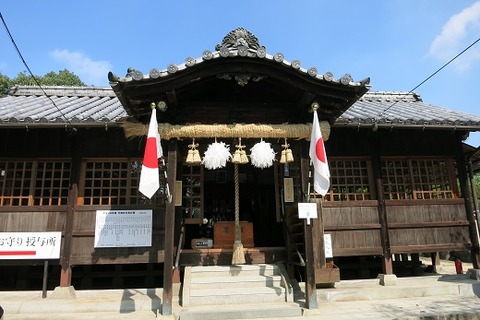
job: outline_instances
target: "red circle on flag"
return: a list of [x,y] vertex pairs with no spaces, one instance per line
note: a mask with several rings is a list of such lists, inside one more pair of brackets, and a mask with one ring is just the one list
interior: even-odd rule
[[321,162],[326,163],[325,149],[324,148],[323,138],[321,138],[317,140],[316,147],[316,156]]

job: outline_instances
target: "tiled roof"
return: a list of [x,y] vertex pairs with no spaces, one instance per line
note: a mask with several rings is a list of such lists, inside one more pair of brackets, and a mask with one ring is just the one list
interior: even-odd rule
[[323,74],[319,74],[316,67],[310,67],[307,69],[302,66],[300,60],[287,61],[282,53],[278,52],[272,55],[267,52],[265,47],[261,45],[256,37],[249,31],[244,28],[240,27],[228,33],[223,39],[221,44],[216,44],[215,51],[205,50],[200,57],[196,58],[190,57],[186,58],[184,63],[178,65],[174,64],[168,65],[166,69],[162,70],[154,68],[147,74],[143,74],[140,70],[129,68],[125,77],[118,76],[110,72],[108,76],[111,83],[124,82],[147,81],[157,79],[170,77],[177,73],[209,61],[227,58],[246,57],[254,59],[264,59],[276,63],[286,68],[291,68],[306,76],[319,81],[325,81],[334,83],[349,87],[362,87],[369,84],[370,78],[354,82],[350,74],[345,74],[337,79],[330,71]]
[[88,126],[103,125],[106,123],[114,123],[122,121],[127,115],[111,88],[105,87],[45,87],[43,92],[39,87],[22,86],[12,88],[8,96],[0,98],[0,126],[4,126],[8,125],[12,126],[33,125],[43,126],[48,125],[63,125],[69,122],[78,125],[84,124]]
[[[76,125],[95,126],[109,124],[121,124],[128,116],[125,110],[110,87],[44,87],[46,97],[41,89],[27,86],[13,88],[8,96],[0,98],[0,127],[9,126],[47,126],[64,125],[67,121]],[[415,127],[456,128],[471,131],[480,131],[480,116],[452,110],[424,103],[419,96],[414,93],[396,92],[368,92],[361,98],[337,120],[334,126],[352,126]]]
[[452,110],[442,107],[436,106],[423,102],[418,94],[406,92],[368,92],[362,97],[336,121],[335,126],[342,126],[348,125],[355,126],[370,126],[377,125],[383,127],[421,127],[456,128],[474,131],[480,130],[480,116]]

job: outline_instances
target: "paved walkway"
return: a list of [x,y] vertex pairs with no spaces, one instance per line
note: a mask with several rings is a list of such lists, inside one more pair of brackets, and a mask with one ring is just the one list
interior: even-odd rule
[[[442,265],[438,270],[440,274],[429,276],[405,278],[398,278],[395,286],[380,286],[377,279],[342,281],[336,284],[335,288],[317,289],[318,309],[304,309],[303,317],[281,318],[285,320],[315,319],[319,320],[384,319],[480,319],[480,281],[471,279],[466,275],[455,275],[451,266]],[[182,309],[179,299],[180,287],[174,286],[173,316],[164,316],[160,314],[161,307],[162,289],[89,290],[77,290],[75,299],[58,297],[57,293],[49,292],[47,299],[42,299],[40,291],[0,292],[0,304],[5,310],[4,319],[54,319],[58,320],[93,319],[177,319]],[[304,286],[302,282],[295,287],[296,303],[304,308]],[[214,306],[217,311],[226,308],[231,310],[234,306]],[[238,310],[241,319],[242,311],[249,307],[242,304]],[[212,306],[205,306],[206,309],[212,309]]]

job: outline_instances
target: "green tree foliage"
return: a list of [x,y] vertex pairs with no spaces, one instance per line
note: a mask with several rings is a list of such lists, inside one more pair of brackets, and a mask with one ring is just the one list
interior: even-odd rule
[[[64,69],[59,71],[58,73],[52,71],[48,73],[43,76],[35,76],[41,86],[85,86],[78,76],[68,70]],[[25,73],[27,72],[20,72],[16,77],[11,79],[7,76],[0,73],[0,97],[5,96],[10,88],[14,86],[21,85],[36,86],[37,84],[33,77]]]
[[476,192],[476,194],[477,200],[478,198],[480,202],[480,174],[479,176],[478,174],[474,176],[474,181]]

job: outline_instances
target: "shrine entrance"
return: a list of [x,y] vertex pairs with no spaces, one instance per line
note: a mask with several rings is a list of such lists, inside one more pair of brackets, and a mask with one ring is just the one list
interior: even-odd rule
[[[185,230],[184,249],[232,249],[234,240],[235,200],[235,183],[234,164],[229,162],[225,167],[214,170],[210,170],[201,165],[194,166],[184,165],[182,180],[182,213]],[[277,216],[275,185],[275,165],[268,168],[259,169],[249,163],[238,165],[238,177],[239,213],[242,229],[242,241],[244,248],[267,247],[284,247],[284,239],[282,223]]]

